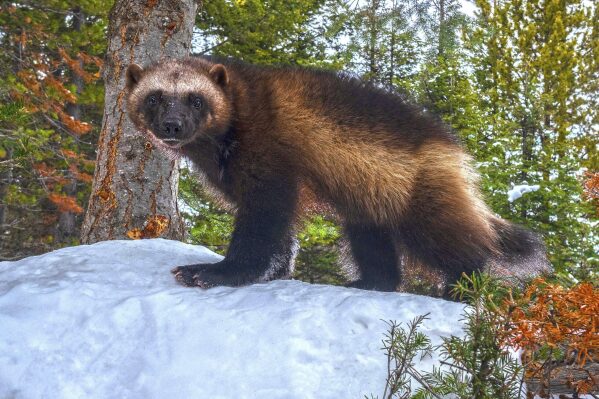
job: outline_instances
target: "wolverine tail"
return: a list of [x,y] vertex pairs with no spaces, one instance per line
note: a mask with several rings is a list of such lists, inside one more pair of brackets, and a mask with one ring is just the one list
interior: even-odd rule
[[519,279],[532,277],[552,272],[552,268],[547,258],[546,253],[545,246],[541,237],[535,233],[525,228],[498,218],[496,218],[491,222],[498,236],[498,244],[501,254],[492,259],[490,266],[491,273],[501,276],[507,277],[511,276]]

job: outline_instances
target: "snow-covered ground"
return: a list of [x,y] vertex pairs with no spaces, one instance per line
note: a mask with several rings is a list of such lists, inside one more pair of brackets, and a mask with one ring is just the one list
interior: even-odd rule
[[[15,262],[0,262],[0,398],[211,398],[359,399],[371,393],[380,395],[384,387],[387,361],[380,348],[386,320],[407,321],[430,311],[430,318],[422,329],[438,344],[440,336],[460,333],[461,304],[407,294],[372,292],[291,281],[279,281],[240,288],[191,289],[178,286],[169,271],[175,265],[218,260],[219,256],[202,247],[158,239],[154,240],[104,242],[88,246],[71,247]],[[431,370],[432,361],[427,359],[418,364],[421,369]]]

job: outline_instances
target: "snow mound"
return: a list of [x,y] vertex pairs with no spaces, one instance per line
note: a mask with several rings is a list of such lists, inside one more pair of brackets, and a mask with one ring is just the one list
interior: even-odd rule
[[540,186],[541,185],[530,185],[525,184],[521,185],[516,185],[511,189],[508,192],[508,201],[511,202],[515,201],[515,200],[520,198],[525,194],[531,192],[533,192],[539,190]]
[[[440,336],[459,334],[462,305],[415,295],[373,292],[292,281],[279,281],[240,288],[219,287],[207,290],[185,288],[177,285],[169,271],[175,265],[217,261],[221,257],[204,248],[166,240],[156,239],[137,241],[115,241],[68,248],[14,262],[0,262],[0,398],[286,398],[362,398],[369,393],[382,394],[386,375],[386,359],[380,348],[386,320],[407,321],[427,312],[432,316],[422,329],[438,344]],[[432,369],[431,359],[426,359],[418,365],[423,371]]]

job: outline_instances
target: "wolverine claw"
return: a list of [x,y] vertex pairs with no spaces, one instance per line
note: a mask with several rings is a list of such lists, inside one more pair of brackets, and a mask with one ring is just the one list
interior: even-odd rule
[[176,267],[171,270],[177,282],[184,286],[190,287],[194,287],[209,288],[213,286],[206,281],[203,281],[200,272],[211,266],[211,265],[200,265],[196,265],[180,266]]
[[177,282],[182,285],[188,287],[198,287],[206,289],[218,286],[239,286],[241,282],[239,278],[239,271],[229,268],[225,268],[223,264],[196,264],[198,265],[178,266],[171,270]]
[[199,274],[197,274],[193,276],[194,286],[196,286],[205,289],[211,288],[216,286],[216,285],[210,282],[206,281],[205,282]]

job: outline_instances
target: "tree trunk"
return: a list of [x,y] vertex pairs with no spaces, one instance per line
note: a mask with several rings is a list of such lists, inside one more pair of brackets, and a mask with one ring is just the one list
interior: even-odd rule
[[375,82],[379,82],[379,75],[378,77],[379,70],[377,64],[377,40],[378,28],[377,13],[379,6],[379,0],[372,0],[370,6],[368,13],[369,29],[370,29],[369,34],[368,56],[369,70],[369,80]]
[[544,370],[544,375],[540,376],[535,375],[526,377],[525,380],[528,392],[544,398],[549,396],[556,397],[559,395],[574,395],[577,391],[577,386],[581,386],[584,381],[588,393],[599,394],[599,363],[593,362],[587,362],[584,367],[573,365],[569,366],[565,365],[552,368],[554,369]]
[[445,32],[446,26],[445,28],[446,11],[445,0],[439,0],[439,21],[438,44],[438,55],[441,56],[444,54],[445,38]]
[[110,13],[108,37],[109,42],[104,71],[105,89],[105,106],[102,130],[100,134],[95,174],[87,212],[82,228],[81,241],[87,243],[128,237],[127,232],[137,229],[142,230],[147,223],[157,220],[167,220],[168,226],[161,236],[172,239],[183,239],[184,227],[177,208],[178,172],[178,160],[173,160],[155,148],[141,133],[137,132],[126,113],[125,94],[125,73],[130,62],[145,66],[164,58],[178,58],[189,54],[198,0],[117,0]]
[[[520,126],[522,134],[521,142],[522,164],[522,169],[520,172],[520,183],[531,183],[528,179],[528,172],[532,166],[532,162],[534,139],[534,131],[535,127],[532,118],[526,113],[520,122]],[[528,215],[527,209],[523,206],[520,213],[520,217],[524,220]]]
[[393,91],[394,85],[394,71],[395,69],[396,35],[395,21],[398,16],[397,13],[397,5],[395,0],[392,3],[392,8],[390,12],[391,22],[390,32],[389,57],[390,55],[389,64],[388,89]]
[[[54,235],[56,242],[71,244],[77,235],[77,215],[73,212],[65,211],[59,213],[58,224]],[[72,10],[72,30],[80,33],[85,22],[85,16],[82,10],[78,6]],[[74,175],[69,171],[67,174],[68,182],[63,188],[63,193],[70,197],[76,197],[78,190],[78,183]],[[71,70],[71,80],[75,88],[77,98],[81,94],[84,88],[84,82],[82,77]],[[68,114],[77,120],[81,120],[81,108],[78,102],[74,103],[68,103],[65,108]],[[79,56],[78,62],[80,67],[83,67],[83,63]]]
[[[8,187],[12,182],[12,168],[11,164],[12,156],[12,151],[10,148],[6,150],[6,155],[5,159],[6,163],[5,169],[0,169],[0,235],[4,236],[5,229],[7,229],[6,222],[7,224],[7,206],[5,200],[6,196],[8,192]],[[2,249],[0,246],[0,250]]]

